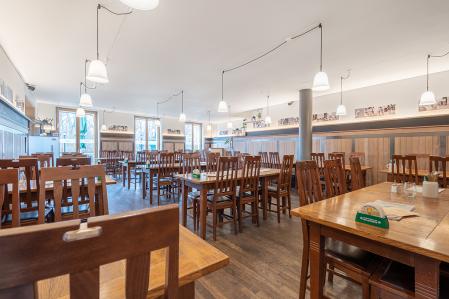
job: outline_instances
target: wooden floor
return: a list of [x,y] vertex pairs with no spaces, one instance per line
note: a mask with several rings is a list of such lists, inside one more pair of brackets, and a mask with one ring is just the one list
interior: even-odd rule
[[[242,234],[233,235],[232,224],[227,224],[218,230],[216,243],[212,239],[211,227],[208,231],[208,242],[221,250],[230,257],[230,264],[225,268],[198,280],[196,284],[196,298],[298,298],[299,290],[300,260],[302,248],[302,239],[300,222],[298,218],[289,219],[287,214],[281,217],[281,224],[277,223],[275,214],[271,214],[266,222],[261,219],[260,227],[251,224],[249,217],[245,223]],[[150,207],[149,199],[142,200],[140,185],[135,192],[133,184],[129,190],[120,184],[108,186],[109,206],[110,213],[116,213],[131,210],[135,210]],[[333,285],[326,284],[325,295],[331,298],[361,298],[361,287],[335,276]],[[294,208],[298,206],[298,197],[294,195],[292,204]],[[193,230],[192,224],[188,222],[188,227]]]

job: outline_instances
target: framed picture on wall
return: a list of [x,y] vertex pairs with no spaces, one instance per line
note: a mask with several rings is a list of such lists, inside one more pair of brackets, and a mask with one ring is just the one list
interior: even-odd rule
[[448,97],[442,97],[441,99],[437,100],[437,103],[433,105],[429,105],[419,106],[418,107],[419,112],[426,111],[440,110],[445,109],[449,109]]

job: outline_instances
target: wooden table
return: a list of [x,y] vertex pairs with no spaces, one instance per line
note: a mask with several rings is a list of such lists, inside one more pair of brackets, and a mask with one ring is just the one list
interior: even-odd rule
[[144,162],[139,162],[134,160],[122,161],[124,160],[118,162],[121,164],[122,172],[122,183],[124,188],[125,186],[126,179],[127,177],[128,185],[128,189],[130,188],[131,178],[131,168],[135,167],[138,165],[143,165],[146,163]]
[[[424,198],[418,193],[416,199],[408,199],[400,195],[390,193],[391,183],[382,183],[292,210],[292,215],[300,217],[307,222],[310,234],[310,244],[311,298],[322,298],[323,291],[320,282],[325,274],[324,263],[324,242],[326,237],[333,238],[410,266],[415,267],[415,298],[438,298],[439,286],[439,269],[441,261],[449,262],[449,190],[447,189],[441,193],[438,199]],[[377,199],[412,204],[416,205],[416,211],[421,216],[407,218],[397,221],[390,221],[390,229],[383,229],[354,222],[356,212],[363,204]]]
[[[150,199],[150,203],[152,203],[153,195],[153,179],[156,175],[158,171],[158,165],[153,163],[150,167],[146,167],[142,169],[143,173],[142,182],[142,195],[144,199],[146,197],[147,189],[146,183],[147,181],[147,176],[148,174],[149,187]],[[182,163],[175,163],[174,166],[175,171],[180,172],[182,171]],[[200,165],[202,170],[206,169],[207,162],[200,162]]]
[[[25,180],[21,180],[20,182],[19,180],[19,193],[26,193],[27,191],[27,187],[26,182]],[[117,181],[108,175],[106,175],[106,185],[112,185],[117,183]],[[31,192],[33,193],[37,193],[37,191],[36,180],[30,180],[31,188]],[[51,181],[47,181],[45,185],[46,192],[47,191],[53,191],[53,182]],[[101,186],[101,182],[96,179],[96,187]],[[70,187],[72,181],[68,180],[67,185],[67,187]],[[11,193],[11,189],[12,188],[8,187],[9,193]]]
[[[187,207],[188,193],[190,188],[194,188],[200,192],[200,236],[204,239],[206,239],[207,192],[213,188],[216,181],[216,176],[208,176],[204,172],[199,179],[192,177],[192,174],[181,174],[174,176],[182,180],[183,184],[182,201],[182,224],[186,227],[187,219]],[[260,177],[262,185],[262,194],[263,219],[266,220],[267,218],[268,190],[269,181],[279,177],[280,171],[279,169],[261,168],[260,173]],[[242,175],[242,171],[239,171],[237,175],[238,180]]]
[[[195,280],[217,270],[226,266],[229,262],[229,258],[222,252],[201,239],[180,225],[179,254],[179,288],[180,286],[179,298],[195,298]],[[104,265],[100,267],[100,298],[119,299],[125,298],[125,285],[126,263],[124,259],[110,264]],[[164,292],[165,272],[165,249],[154,251],[151,255],[150,278],[150,283],[147,298],[156,298],[162,296]],[[38,299],[56,299],[69,298],[69,277],[67,275],[57,277],[37,282]]]
[[[424,177],[429,175],[429,170],[422,169],[418,169],[418,173],[417,174],[419,183],[420,182],[422,182]],[[387,180],[391,182],[393,181],[393,175],[391,169],[390,171],[387,169],[383,169],[379,171],[379,172],[387,174]],[[439,178],[442,179],[443,177],[442,171],[441,173],[439,170]],[[414,169],[412,169],[412,175],[414,176],[416,175]],[[406,169],[406,172],[405,177],[408,177],[408,172]]]

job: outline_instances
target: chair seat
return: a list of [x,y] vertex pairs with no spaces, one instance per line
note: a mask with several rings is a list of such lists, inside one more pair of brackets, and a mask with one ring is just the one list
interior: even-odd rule
[[326,251],[328,255],[337,259],[340,259],[345,262],[349,262],[366,270],[371,264],[377,260],[378,256],[369,252],[363,250],[357,247],[347,244],[343,242],[327,238],[326,241]]
[[272,185],[268,186],[268,191],[271,192],[277,192],[277,185]]
[[[227,196],[222,196],[216,199],[217,204],[218,203],[231,202],[232,200],[232,198]],[[208,196],[208,201],[209,203],[213,202],[213,196]]]
[[[198,190],[194,190],[196,191],[192,191],[188,193],[188,197],[191,198],[200,198],[201,194],[202,193]],[[207,192],[207,195],[208,197],[213,195],[215,193],[211,190]]]

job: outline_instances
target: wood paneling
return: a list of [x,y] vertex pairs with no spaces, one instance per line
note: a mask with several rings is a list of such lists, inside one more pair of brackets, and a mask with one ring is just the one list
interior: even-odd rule
[[395,154],[405,155],[408,154],[417,156],[418,169],[428,169],[429,165],[428,159],[430,155],[439,155],[440,151],[440,136],[402,136],[400,137],[395,137],[394,141],[395,143]]
[[372,170],[367,172],[367,185],[375,184],[386,181],[386,174],[378,172],[381,170],[384,170],[388,162],[391,158],[390,147],[390,138],[386,137],[381,137],[377,138],[355,138],[355,151],[360,152],[365,154],[365,164],[374,168]]
[[296,148],[298,145],[299,144],[295,141],[291,139],[286,139],[288,140],[279,140],[279,151],[280,157],[283,157],[285,155],[295,155],[296,158]]
[[346,158],[345,164],[348,164],[348,160],[349,156],[352,151],[352,139],[341,139],[337,138],[333,139],[326,139],[324,142],[324,151],[327,159],[328,154],[332,152],[344,152],[345,154],[345,160]]

